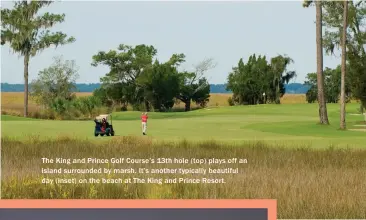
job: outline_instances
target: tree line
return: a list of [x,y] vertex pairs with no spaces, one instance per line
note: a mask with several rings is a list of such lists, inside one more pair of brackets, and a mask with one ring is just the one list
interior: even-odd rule
[[[154,111],[169,111],[176,102],[184,102],[186,111],[191,110],[191,102],[195,102],[204,108],[209,99],[210,87],[204,73],[215,67],[214,59],[206,59],[198,63],[193,70],[181,70],[181,64],[185,62],[185,54],[172,54],[169,60],[163,61],[157,59],[157,49],[150,45],[143,44],[134,46],[120,44],[116,50],[101,51],[93,56],[91,65],[95,66],[104,65],[109,67],[109,71],[101,80],[101,87],[94,91],[92,98],[77,98],[72,95],[74,84],[75,64],[70,61],[65,62],[57,58],[52,66],[40,72],[38,79],[32,83],[31,95],[43,106],[56,109],[60,112],[65,111],[70,106],[84,108],[86,112],[97,106],[106,106],[112,109],[119,105],[125,111],[130,104],[135,110]],[[361,101],[361,109],[366,107],[366,55],[365,51],[366,37],[365,23],[366,15],[366,3],[362,1],[357,2],[351,1],[335,2],[329,1],[303,1],[303,7],[316,6],[316,26],[317,72],[308,74],[306,83],[310,88],[307,93],[308,102],[318,102],[319,108],[319,120],[321,124],[329,124],[326,103],[330,103],[340,101],[340,127],[345,130],[345,103],[352,97]],[[75,41],[75,37],[68,37],[65,33],[49,31],[53,26],[64,21],[65,15],[46,13],[42,15],[38,14],[39,10],[51,4],[53,1],[17,1],[12,9],[1,9],[2,17],[1,45],[8,43],[13,50],[24,57],[24,116],[28,117],[28,69],[30,58],[49,47],[67,44]],[[231,105],[275,103],[280,104],[280,98],[285,92],[285,85],[296,76],[296,71],[288,71],[288,67],[293,61],[288,55],[281,55],[268,59],[264,56],[253,54],[245,64],[242,58],[229,74],[226,89],[233,92],[233,96],[229,101]],[[329,54],[333,54],[338,47],[342,52],[341,65],[335,69],[323,68],[323,49]],[[60,72],[65,71],[63,77]],[[60,92],[63,88],[67,92]]]
[[229,74],[227,88],[233,91],[233,98],[229,100],[230,105],[241,104],[250,104],[248,105],[271,103],[280,104],[280,98],[285,94],[285,89],[284,85],[297,75],[295,71],[287,71],[287,68],[293,61],[290,57],[281,55],[274,57],[268,62],[265,56],[258,56],[254,55],[250,56],[246,65],[241,58],[237,66],[233,68],[232,72]]
[[[323,72],[324,78],[324,95],[326,103],[338,103],[340,99],[341,87],[341,66],[339,65],[334,69],[330,68],[326,68]],[[309,73],[306,78],[305,84],[309,85],[310,87],[306,94],[306,99],[308,103],[313,103],[317,101],[317,96],[318,92],[317,85],[317,73]],[[348,76],[346,83],[345,91],[346,97],[346,103],[350,102],[354,97],[352,93],[351,84],[350,79],[352,78]]]
[[153,111],[166,111],[171,109],[177,100],[185,103],[185,111],[190,111],[192,101],[203,107],[207,104],[210,96],[210,86],[204,73],[215,67],[214,59],[206,59],[196,65],[192,71],[182,71],[178,69],[185,60],[185,54],[173,54],[169,60],[165,61],[159,61],[156,57],[157,53],[157,49],[150,45],[142,45],[132,46],[121,44],[117,50],[102,51],[92,57],[92,66],[107,65],[110,70],[105,76],[101,78],[102,86],[94,91],[94,95],[102,100],[105,105],[112,106],[122,106],[122,110],[126,110],[128,105],[132,105],[134,110]]

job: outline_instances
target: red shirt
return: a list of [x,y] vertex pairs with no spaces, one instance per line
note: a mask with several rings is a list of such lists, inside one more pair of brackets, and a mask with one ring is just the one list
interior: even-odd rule
[[143,115],[141,116],[142,122],[147,122],[148,116],[147,115]]

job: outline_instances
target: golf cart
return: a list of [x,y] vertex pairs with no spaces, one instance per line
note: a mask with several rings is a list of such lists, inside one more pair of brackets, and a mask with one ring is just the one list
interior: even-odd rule
[[[110,114],[103,114],[105,115],[100,115],[95,118],[94,122],[96,123],[95,128],[94,134],[96,138],[98,135],[105,136],[103,135],[110,136],[114,136],[115,133],[113,128],[112,121],[112,115]],[[103,127],[103,122],[105,119],[105,124]],[[110,119],[111,124],[109,124],[109,117],[111,120]]]

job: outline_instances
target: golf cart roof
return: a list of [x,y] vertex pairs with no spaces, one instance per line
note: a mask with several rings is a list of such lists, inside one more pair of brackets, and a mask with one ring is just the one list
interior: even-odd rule
[[108,114],[103,114],[96,117],[97,120],[102,120],[104,118],[107,120],[108,119],[110,115]]

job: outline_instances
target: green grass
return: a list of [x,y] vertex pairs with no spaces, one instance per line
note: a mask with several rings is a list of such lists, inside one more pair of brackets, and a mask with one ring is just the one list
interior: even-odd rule
[[[291,146],[295,147],[302,146],[310,146],[320,148],[332,146],[339,147],[364,147],[366,142],[366,132],[344,131],[339,131],[339,104],[328,104],[328,112],[331,125],[327,126],[318,125],[318,104],[284,104],[282,105],[267,105],[224,107],[197,110],[189,112],[149,113],[148,135],[156,140],[180,140],[185,139],[194,141],[213,140],[227,142],[243,142],[260,140],[270,144]],[[25,119],[20,117],[2,116],[2,136],[22,138],[33,135],[37,135],[43,138],[62,136],[72,136],[83,139],[91,139],[106,140],[112,137],[100,137],[93,137],[94,121],[60,121]],[[113,123],[117,136],[141,136],[140,112],[115,112],[113,116]],[[347,128],[352,128],[354,124],[363,120],[362,116],[351,115],[350,113],[357,113],[358,104],[347,104]]]
[[[266,123],[259,123],[248,126],[249,128],[263,132],[269,132],[279,134],[289,134],[299,136],[310,136],[314,137],[333,138],[350,138],[363,136],[359,132],[343,131],[337,131],[339,126],[332,124],[328,126],[323,126],[316,124],[312,124],[308,122],[299,122],[295,123],[281,122],[277,122],[275,131],[273,128],[273,125]],[[350,125],[353,123],[349,123],[349,127]],[[243,127],[244,130],[247,127]]]
[[20,117],[16,116],[8,115],[1,115],[1,121],[31,121],[38,120],[40,119],[28,118]]

